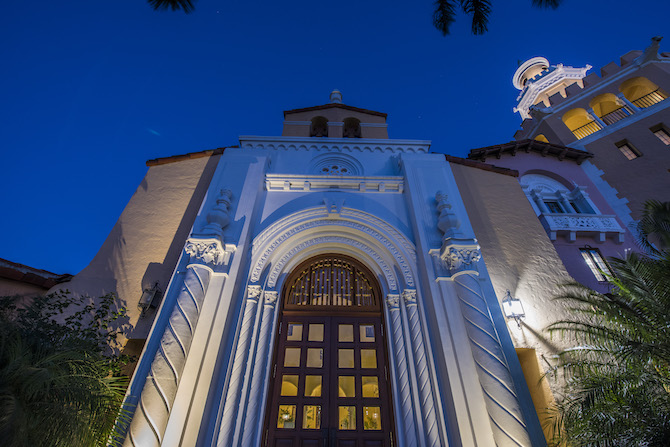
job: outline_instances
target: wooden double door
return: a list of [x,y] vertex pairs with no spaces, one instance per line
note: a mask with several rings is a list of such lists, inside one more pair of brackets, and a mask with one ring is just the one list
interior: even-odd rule
[[384,334],[381,315],[369,312],[337,315],[286,311],[280,317],[266,420],[265,445],[276,447],[391,447],[394,442],[392,412]]

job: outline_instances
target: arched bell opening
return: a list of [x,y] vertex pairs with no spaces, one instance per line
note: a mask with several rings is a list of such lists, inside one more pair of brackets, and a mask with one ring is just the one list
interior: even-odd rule
[[380,285],[375,275],[364,265],[352,257],[340,254],[327,254],[313,257],[296,266],[284,282],[280,299],[280,310],[265,419],[267,446],[297,446],[306,445],[333,446],[341,444],[363,446],[391,446],[395,440],[391,393],[388,371],[388,353],[383,324],[383,303]]

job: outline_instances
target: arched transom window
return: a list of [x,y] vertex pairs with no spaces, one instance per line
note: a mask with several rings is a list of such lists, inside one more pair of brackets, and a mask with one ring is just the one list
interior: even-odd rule
[[308,307],[312,310],[325,307],[348,308],[355,310],[380,310],[379,294],[376,289],[374,277],[367,268],[351,258],[343,256],[323,256],[309,261],[300,265],[294,272],[288,280],[284,297],[284,309],[304,309]]

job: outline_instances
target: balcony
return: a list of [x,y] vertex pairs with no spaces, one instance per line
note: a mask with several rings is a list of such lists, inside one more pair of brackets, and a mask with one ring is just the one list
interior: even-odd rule
[[631,115],[632,111],[626,106],[623,106],[615,110],[600,117],[603,122],[607,125],[611,125]]
[[624,230],[619,224],[614,216],[610,215],[576,214],[554,214],[546,213],[539,216],[542,224],[552,241],[556,240],[558,236],[566,236],[569,241],[574,242],[577,236],[595,237],[600,242],[604,242],[609,236],[619,243],[624,242]]
[[664,93],[659,90],[661,89],[657,89],[631,102],[636,106],[640,108],[646,108],[651,106],[662,101],[668,97]]
[[597,122],[593,121],[588,122],[588,123],[573,130],[572,131],[577,139],[581,139],[598,131],[603,127]]

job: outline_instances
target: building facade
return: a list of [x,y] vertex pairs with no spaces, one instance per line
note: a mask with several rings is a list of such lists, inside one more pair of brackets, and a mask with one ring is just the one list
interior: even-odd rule
[[655,37],[645,51],[633,51],[621,56],[619,64],[613,62],[601,68],[599,77],[596,73],[585,74],[592,67],[576,68],[561,65],[551,66],[545,58],[533,58],[520,66],[513,78],[513,84],[520,90],[519,103],[515,110],[523,117],[522,129],[515,134],[515,140],[535,139],[592,153],[594,157],[583,164],[583,169],[598,186],[625,225],[639,219],[644,202],[650,199],[667,201],[670,188],[670,103],[667,99],[670,88],[670,53],[660,52],[661,37]]
[[[148,173],[93,262],[66,285],[72,291],[93,296],[115,291],[129,310],[126,351],[141,353],[126,401],[133,414],[124,445],[142,446],[367,445],[545,445],[545,436],[538,418],[553,400],[547,383],[538,380],[564,346],[542,334],[545,327],[566,311],[550,297],[570,276],[519,183],[518,171],[432,152],[428,141],[387,139],[386,114],[343,105],[338,91],[333,93],[329,104],[286,112],[282,137],[241,137],[239,146],[149,161]],[[523,320],[506,320],[500,304],[508,296],[521,300],[526,311]]]
[[[638,205],[648,198],[667,200],[667,170],[668,56],[658,53],[658,38],[647,50],[624,55],[621,66],[604,66],[602,79],[585,73],[591,68],[553,67],[544,58],[532,58],[515,73],[514,84],[522,90],[518,110],[526,118],[514,142],[471,151],[468,160],[433,152],[429,141],[388,139],[386,114],[343,104],[341,92],[333,91],[328,104],[286,111],[281,137],[241,136],[236,146],[151,160],[145,177],[94,260],[66,285],[73,293],[100,296],[113,292],[128,310],[125,352],[140,355],[125,402],[133,418],[122,442],[127,446],[543,446],[551,432],[544,423],[554,398],[543,373],[556,364],[556,355],[569,346],[548,336],[544,329],[570,311],[553,299],[559,285],[574,279],[606,293],[604,259],[634,249],[630,227]],[[503,309],[520,301],[525,311],[508,320]],[[617,144],[621,139],[644,153],[633,158]]]
[[492,163],[498,166],[517,170],[519,174],[519,184],[571,277],[580,283],[603,293],[610,292],[606,275],[612,273],[606,259],[612,257],[622,258],[631,250],[638,251],[633,232],[625,225],[589,176],[582,168],[583,163],[594,158],[593,154],[572,148],[535,140],[525,140],[471,150],[467,158]]

